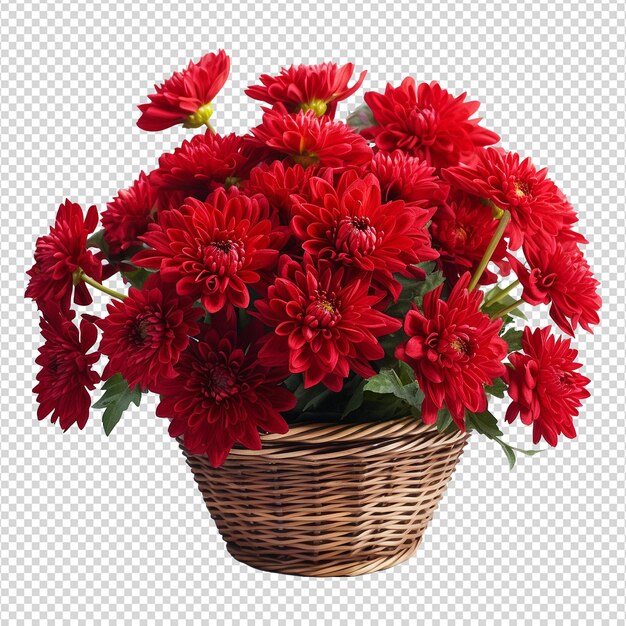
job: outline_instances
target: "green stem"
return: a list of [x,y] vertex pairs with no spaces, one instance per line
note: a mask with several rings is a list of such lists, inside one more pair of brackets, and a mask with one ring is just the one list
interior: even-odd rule
[[497,319],[503,317],[520,306],[520,305],[524,303],[524,299],[519,299],[510,305],[494,313],[491,317],[491,319]]
[[509,211],[504,211],[500,218],[498,226],[488,245],[482,258],[468,285],[468,290],[470,291],[474,289],[478,283],[492,256],[499,242],[503,235],[511,216]]
[[484,303],[485,306],[489,306],[496,303],[506,296],[509,293],[520,284],[519,278],[517,279],[499,292],[490,298],[486,299]]
[[123,300],[127,297],[126,295],[109,288],[103,285],[92,278],[85,274],[81,269],[78,275],[78,279],[86,283],[104,293],[110,296],[118,299]]
[[208,119],[207,119],[205,123],[205,124],[212,134],[216,134],[216,130],[215,129],[212,125]]

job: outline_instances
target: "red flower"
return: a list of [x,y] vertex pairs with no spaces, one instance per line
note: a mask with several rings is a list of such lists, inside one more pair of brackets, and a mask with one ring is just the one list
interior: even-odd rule
[[257,201],[241,194],[229,196],[223,189],[217,189],[210,202],[202,202],[189,198],[181,210],[173,210],[163,213],[158,224],[151,225],[147,234],[141,238],[151,249],[142,251],[136,254],[132,261],[138,266],[161,271],[162,279],[167,282],[175,282],[179,295],[200,298],[203,306],[212,314],[227,306],[248,307],[250,300],[248,286],[258,283],[260,279],[259,270],[268,269],[274,265],[278,256],[277,250],[269,249],[272,224],[262,213]]
[[387,85],[384,94],[368,92],[364,97],[377,124],[362,131],[366,138],[373,139],[379,149],[388,152],[398,149],[424,160],[432,167],[441,168],[452,166],[471,159],[476,149],[499,141],[499,135],[479,126],[480,118],[469,119],[479,107],[479,102],[465,102],[465,93],[455,98],[434,81],[429,84],[423,83],[417,86],[413,78],[407,76],[398,88]]
[[[551,303],[550,316],[563,331],[573,336],[578,324],[587,331],[592,332],[590,326],[599,323],[598,311],[601,305],[601,299],[597,292],[598,282],[594,277],[581,251],[574,246],[568,245],[564,246],[554,240],[545,237],[536,239],[532,246],[524,246],[525,255],[530,267],[530,271],[518,260],[510,254],[509,260],[523,287],[522,298],[531,305]],[[536,241],[543,241],[544,245],[540,247]]]
[[41,332],[46,342],[39,348],[39,354],[35,362],[42,367],[36,378],[38,383],[33,390],[37,395],[38,407],[37,416],[40,421],[50,414],[52,423],[58,422],[64,431],[76,422],[79,429],[83,429],[88,419],[91,400],[88,390],[92,390],[101,377],[91,369],[101,355],[97,352],[88,353],[97,340],[97,330],[95,324],[83,318],[80,323],[80,332],[73,322],[76,312],[69,310],[63,311],[55,304],[46,304],[42,309],[42,317],[40,321]]
[[361,86],[367,71],[362,72],[354,85],[348,88],[348,83],[352,76],[354,69],[353,63],[349,63],[341,67],[334,63],[324,63],[316,65],[302,65],[283,68],[278,76],[272,76],[265,74],[260,76],[261,85],[250,87],[244,91],[249,97],[266,102],[272,105],[281,104],[291,113],[311,110],[320,116],[326,114],[333,119],[338,102],[344,100],[354,93]]
[[292,165],[277,160],[269,164],[262,164],[252,169],[249,180],[244,183],[243,190],[248,196],[258,193],[262,194],[268,201],[273,211],[279,216],[281,224],[288,225],[291,221],[294,202],[291,194],[301,194],[307,186],[310,179],[316,170],[311,167],[305,168],[298,164]]
[[107,203],[107,207],[101,217],[105,239],[109,246],[111,254],[118,255],[130,248],[137,247],[142,245],[138,238],[146,232],[149,224],[155,221],[159,203],[156,192],[150,181],[150,177],[142,172],[139,177],[129,189],[119,191],[117,197],[111,202]]
[[364,139],[343,122],[334,121],[327,117],[318,117],[313,111],[303,112],[292,115],[283,110],[267,110],[260,125],[250,131],[255,138],[250,140],[252,145],[266,146],[279,155],[288,156],[295,162],[304,166],[317,165],[338,168],[349,166],[363,165],[372,158],[372,152]]
[[512,367],[508,368],[505,379],[509,386],[508,393],[512,400],[506,414],[506,420],[511,424],[519,414],[523,424],[533,425],[533,441],[536,445],[542,437],[551,446],[556,446],[560,433],[571,439],[577,436],[572,418],[577,415],[582,399],[589,397],[589,392],[584,388],[591,381],[576,371],[582,366],[574,361],[579,353],[570,347],[570,339],[555,338],[548,327],[532,331],[526,326],[522,338],[522,346],[524,354],[517,352],[509,356]]
[[74,291],[74,302],[79,305],[89,305],[93,300],[84,282],[78,282],[74,290],[74,275],[80,268],[89,276],[100,282],[102,278],[102,262],[90,251],[86,249],[87,236],[93,232],[98,223],[97,208],[91,205],[85,217],[79,205],[66,200],[59,208],[54,226],[50,228],[50,233],[37,239],[35,254],[35,265],[26,273],[31,276],[25,295],[35,300],[40,310],[46,302],[56,302],[64,309],[69,309],[72,291]]
[[455,285],[446,302],[441,299],[442,285],[425,295],[422,313],[416,307],[407,314],[404,323],[404,330],[410,339],[396,348],[396,358],[405,361],[414,369],[418,383],[425,395],[422,407],[422,421],[428,425],[436,421],[438,411],[445,405],[459,428],[465,431],[465,409],[475,412],[484,411],[488,405],[483,385],[492,383],[494,379],[504,374],[505,368],[502,362],[508,351],[507,343],[498,336],[503,320],[490,320],[488,316],[480,311],[483,294],[476,290],[469,293],[467,289],[470,276],[467,272]]
[[445,179],[458,188],[482,198],[498,209],[511,211],[511,219],[506,232],[510,239],[510,248],[514,250],[519,249],[525,238],[534,236],[538,233],[545,233],[553,237],[577,220],[575,213],[564,195],[552,181],[546,177],[547,169],[537,171],[528,157],[520,162],[520,156],[516,153],[506,153],[500,150],[490,148],[478,152],[476,162],[472,165],[449,168],[442,173]]
[[210,192],[218,187],[236,185],[240,179],[254,163],[249,160],[250,154],[243,137],[238,136],[233,133],[223,136],[208,132],[194,136],[190,141],[186,141],[172,153],[163,154],[159,159],[159,168],[152,173],[150,178],[151,182],[157,190],[177,199],[178,203],[174,202],[172,208],[178,208],[188,195],[203,201]]
[[141,290],[131,287],[128,297],[121,301],[116,300],[107,305],[108,315],[100,323],[103,333],[99,350],[110,358],[102,377],[106,379],[118,372],[122,374],[131,388],[139,385],[143,390],[154,389],[159,381],[176,376],[174,367],[189,343],[189,337],[199,333],[197,321],[204,314],[201,308],[193,308],[194,300],[177,295],[174,286],[161,284],[157,274],[153,274]]
[[200,341],[192,341],[175,367],[177,377],[163,382],[159,389],[161,401],[157,409],[158,416],[172,419],[169,430],[171,437],[183,436],[186,449],[193,454],[207,454],[212,465],[216,468],[223,463],[234,444],[239,443],[250,449],[261,449],[258,428],[271,433],[285,433],[289,428],[280,413],[292,409],[296,402],[295,397],[280,385],[282,374],[261,364],[258,359],[256,347],[236,338],[233,332],[225,333],[211,327]]
[[370,174],[361,179],[355,171],[348,171],[341,176],[335,189],[329,182],[321,178],[314,178],[310,180],[311,201],[298,204],[293,210],[294,216],[291,225],[296,236],[303,241],[302,248],[315,259],[328,259],[361,270],[369,271],[380,270],[388,274],[406,271],[407,265],[435,258],[438,254],[432,249],[426,226],[433,212],[421,209],[409,208],[400,200],[381,205],[381,194],[378,181],[374,175]]
[[[498,220],[493,217],[491,210],[477,199],[462,192],[454,191],[444,205],[435,213],[430,228],[435,248],[439,250],[439,262],[448,281],[453,284],[467,271],[474,272],[483,256],[498,224]],[[505,260],[507,249],[505,241],[501,239],[490,259],[504,272],[508,273],[509,268]],[[480,284],[488,284],[496,282],[497,276],[487,268],[481,277]]]
[[448,197],[449,185],[436,176],[436,170],[420,159],[409,155],[399,150],[395,150],[391,153],[376,152],[368,169],[379,179],[383,201],[403,200],[409,206],[427,208],[441,204]]
[[204,55],[197,64],[190,61],[189,66],[181,72],[176,72],[160,86],[155,84],[156,93],[148,96],[150,103],[139,105],[142,114],[136,125],[147,131],[160,131],[181,123],[188,128],[195,128],[207,123],[213,112],[212,101],[225,84],[230,70],[230,59],[222,49],[217,54],[211,53]]
[[259,352],[260,361],[268,366],[287,367],[290,372],[303,374],[306,388],[322,383],[335,392],[340,391],[351,369],[366,379],[376,373],[369,362],[382,358],[385,352],[375,338],[398,330],[401,325],[399,321],[373,308],[380,300],[380,296],[368,295],[369,281],[362,278],[344,279],[344,268],[334,269],[324,262],[317,270],[307,257],[303,266],[283,255],[280,262],[279,275],[268,291],[267,299],[255,302],[259,319],[274,329]]

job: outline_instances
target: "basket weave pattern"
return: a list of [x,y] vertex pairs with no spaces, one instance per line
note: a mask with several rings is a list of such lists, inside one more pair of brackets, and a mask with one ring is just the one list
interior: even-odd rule
[[392,422],[345,425],[317,424],[293,427],[286,435],[263,435],[263,450],[234,449],[220,469],[213,469],[205,456],[191,455],[181,446],[208,508],[233,558],[259,569],[308,576],[345,576],[369,573],[390,567],[407,559],[414,553],[441,498],[469,436],[459,432],[443,434],[408,417]]

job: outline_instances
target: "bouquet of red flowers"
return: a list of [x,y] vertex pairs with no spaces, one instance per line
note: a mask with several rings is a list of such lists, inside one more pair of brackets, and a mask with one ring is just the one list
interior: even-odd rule
[[[512,463],[516,458],[488,407],[488,396],[511,397],[504,420],[532,425],[534,443],[576,436],[573,419],[589,391],[569,338],[554,337],[550,327],[517,329],[524,305],[548,305],[551,319],[567,336],[598,323],[598,285],[581,250],[587,240],[573,228],[578,217],[562,191],[528,159],[495,146],[500,136],[480,125],[477,102],[451,94],[435,82],[418,84],[410,77],[380,93],[370,92],[345,122],[335,119],[337,104],[355,93],[364,80],[365,71],[352,84],[353,64],[294,65],[275,76],[263,75],[245,94],[265,103],[261,123],[244,136],[217,133],[211,124],[214,101],[230,74],[230,58],[221,50],[165,80],[140,108],[139,128],[153,132],[177,125],[207,129],[158,159],[158,167],[118,193],[99,217],[95,205],[86,211],[68,199],[60,207],[51,231],[38,239],[26,295],[38,303],[44,342],[39,351],[36,392],[39,420],[49,416],[65,430],[75,423],[82,429],[90,416],[91,393],[101,381],[103,393],[93,407],[103,409],[103,427],[108,435],[131,402],[138,404],[143,393],[159,393],[158,416],[170,419],[169,434],[182,438],[189,453],[207,455],[213,467],[221,465],[234,445],[260,449],[260,432],[283,433],[302,421],[375,421],[410,415],[439,429],[476,430],[502,445]],[[105,314],[76,313],[76,308],[92,304],[92,288],[112,297]],[[114,277],[129,288],[127,294],[104,285]],[[93,368],[106,357],[101,373]]]

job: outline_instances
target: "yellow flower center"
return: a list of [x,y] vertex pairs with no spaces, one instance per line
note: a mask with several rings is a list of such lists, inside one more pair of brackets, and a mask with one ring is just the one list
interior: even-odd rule
[[214,110],[211,102],[203,105],[193,113],[188,116],[183,124],[184,128],[197,128],[203,125],[208,125],[209,120],[213,113]]
[[320,99],[314,99],[308,102],[300,104],[300,110],[304,112],[311,110],[318,116],[321,116],[325,114],[327,109],[327,103]]

